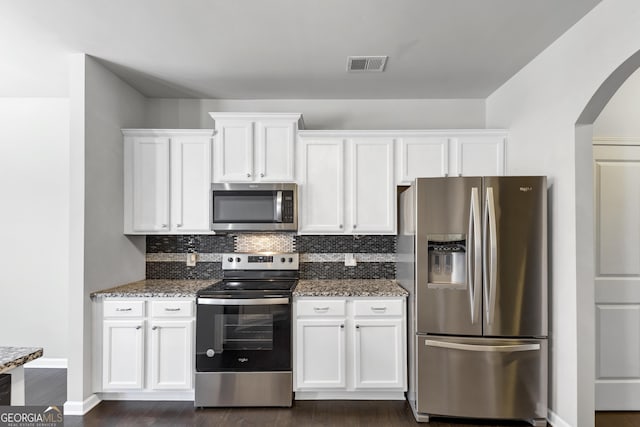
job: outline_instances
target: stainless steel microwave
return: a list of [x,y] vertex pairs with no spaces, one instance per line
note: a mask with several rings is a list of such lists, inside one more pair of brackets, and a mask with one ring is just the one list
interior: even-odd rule
[[297,231],[297,185],[293,183],[273,183],[269,184],[257,183],[227,183],[221,184],[213,183],[212,188],[211,230],[217,232],[254,231]]

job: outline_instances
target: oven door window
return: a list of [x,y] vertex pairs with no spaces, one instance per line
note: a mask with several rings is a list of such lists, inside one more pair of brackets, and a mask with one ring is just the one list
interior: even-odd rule
[[291,369],[291,309],[289,304],[283,305],[232,305],[198,305],[196,333],[196,369],[201,372],[232,371],[286,371]]
[[272,223],[276,222],[276,194],[272,191],[213,191],[213,223]]

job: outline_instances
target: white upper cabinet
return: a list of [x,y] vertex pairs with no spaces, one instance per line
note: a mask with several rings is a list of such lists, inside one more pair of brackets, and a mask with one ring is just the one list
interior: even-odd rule
[[297,131],[303,127],[301,114],[270,113],[209,113],[215,121],[215,125],[213,182],[295,182],[295,150]]
[[173,130],[123,129],[125,147],[124,154],[125,165],[124,170],[124,234],[173,234],[199,232],[210,232],[209,223],[209,198],[211,178],[211,136],[214,130]]
[[453,135],[451,139],[450,154],[451,152],[450,171],[450,176],[501,176],[505,174],[505,150],[506,132],[489,130],[487,131],[477,131],[463,134]]
[[299,212],[299,232],[322,234],[327,233],[344,233],[344,141],[340,138],[301,138],[299,189],[300,199]]
[[505,174],[505,147],[507,132],[503,130],[426,130],[422,131],[382,131],[396,140],[397,168],[396,185],[410,185],[416,177],[476,176],[500,176]]
[[398,185],[410,185],[416,177],[443,177],[448,175],[449,171],[449,137],[442,135],[409,134],[400,136],[396,140],[397,164],[397,176],[396,181]]
[[301,146],[299,184],[300,199],[299,234],[395,234],[396,225],[395,214],[396,199],[394,181],[394,147],[392,138],[381,137],[365,132],[341,132],[307,131],[300,134]]
[[389,138],[354,138],[351,143],[350,175],[351,189],[351,218],[349,231],[355,234],[375,234],[386,233],[395,234],[396,226],[395,205],[394,201],[396,197],[394,182],[393,149],[393,140]]

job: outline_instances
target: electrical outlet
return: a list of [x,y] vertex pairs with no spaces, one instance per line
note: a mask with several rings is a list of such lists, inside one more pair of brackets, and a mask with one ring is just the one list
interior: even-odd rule
[[196,265],[197,261],[197,253],[188,253],[187,255],[186,264],[187,266],[191,266],[192,267]]
[[357,262],[353,253],[345,253],[345,266],[348,266],[353,267],[357,265]]

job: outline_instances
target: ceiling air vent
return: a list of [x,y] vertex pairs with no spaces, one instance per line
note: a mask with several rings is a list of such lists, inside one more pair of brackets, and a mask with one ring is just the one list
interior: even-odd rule
[[388,56],[349,56],[347,63],[347,72],[380,72],[384,71],[384,70]]

